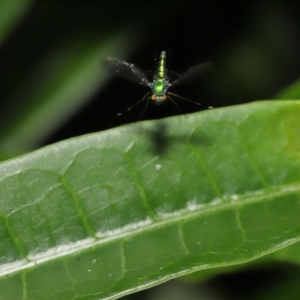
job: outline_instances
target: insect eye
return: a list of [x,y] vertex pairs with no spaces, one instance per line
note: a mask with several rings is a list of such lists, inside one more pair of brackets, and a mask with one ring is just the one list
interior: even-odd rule
[[163,100],[166,100],[167,96],[165,95],[163,95]]
[[151,97],[152,100],[156,100],[157,97],[154,93]]

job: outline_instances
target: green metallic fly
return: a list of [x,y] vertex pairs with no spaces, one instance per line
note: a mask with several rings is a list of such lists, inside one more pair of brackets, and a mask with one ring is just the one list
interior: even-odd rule
[[169,75],[170,73],[166,67],[166,52],[162,51],[159,58],[158,63],[157,70],[154,74],[152,83],[146,76],[145,73],[133,64],[117,58],[109,57],[104,60],[104,64],[107,69],[120,76],[127,79],[149,87],[151,90],[139,101],[126,110],[129,111],[135,106],[147,99],[146,104],[138,119],[139,120],[143,114],[148,105],[150,101],[157,105],[159,105],[166,102],[166,100],[170,99],[174,105],[178,108],[180,112],[184,114],[181,109],[171,96],[172,96],[191,102],[197,105],[201,106],[201,104],[197,102],[170,92],[169,88],[175,86],[180,83],[186,78],[197,72],[197,73],[205,71],[211,67],[211,63],[205,63],[197,66],[193,68],[191,68],[182,75],[172,71],[170,72],[178,76],[177,79],[171,82],[169,80]]

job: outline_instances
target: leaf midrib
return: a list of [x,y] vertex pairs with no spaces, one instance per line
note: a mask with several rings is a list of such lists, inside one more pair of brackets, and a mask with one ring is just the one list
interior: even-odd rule
[[[186,220],[192,220],[201,216],[219,212],[228,208],[245,206],[264,201],[272,201],[272,199],[291,194],[300,191],[300,185],[290,185],[292,184],[277,188],[273,188],[266,190],[258,190],[244,196],[237,201],[230,198],[224,198],[219,200],[224,202],[221,205],[219,201],[215,205],[213,200],[212,203],[196,205],[196,209],[192,211],[186,208],[170,213],[167,218],[161,218],[159,221],[153,222],[149,218],[145,220],[129,224],[121,228],[119,228],[109,231],[108,236],[103,238],[100,238],[96,240],[90,237],[80,241],[80,245],[74,248],[74,243],[70,245],[70,248],[65,250],[59,251],[56,249],[63,247],[62,245],[48,249],[45,255],[42,256],[46,257],[33,260],[31,257],[30,262],[18,267],[7,268],[1,275],[7,275],[20,270],[28,269],[39,264],[49,261],[68,255],[88,249],[88,248],[111,243],[117,240],[125,238],[130,236],[131,237],[160,228],[176,224],[180,224],[181,221]],[[121,230],[129,226],[133,226],[137,227],[135,230]],[[55,256],[49,254],[52,250],[56,250]],[[89,241],[84,246],[83,241]],[[295,243],[294,239],[289,243]],[[16,265],[16,261],[11,264]],[[121,233],[116,233],[118,231]]]

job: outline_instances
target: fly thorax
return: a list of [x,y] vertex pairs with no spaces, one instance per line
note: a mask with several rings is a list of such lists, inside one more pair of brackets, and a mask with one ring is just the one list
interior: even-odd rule
[[167,82],[163,79],[161,79],[159,78],[155,80],[152,86],[152,94],[151,99],[158,105],[164,102],[167,98],[166,94],[167,88]]
[[162,79],[157,79],[153,84],[153,93],[157,95],[161,95],[165,94],[166,90],[166,81]]

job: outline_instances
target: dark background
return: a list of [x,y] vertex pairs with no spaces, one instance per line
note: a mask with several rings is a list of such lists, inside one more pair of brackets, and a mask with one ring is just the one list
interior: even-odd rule
[[[200,109],[205,109],[209,106],[220,107],[263,99],[271,99],[275,94],[298,78],[300,63],[298,52],[299,40],[298,35],[300,6],[297,2],[286,5],[278,3],[242,2],[188,2],[156,1],[137,3],[125,2],[118,4],[107,3],[99,14],[98,10],[93,11],[99,30],[106,26],[114,26],[118,29],[130,25],[141,33],[143,41],[135,53],[125,59],[146,71],[156,69],[155,60],[163,49],[168,52],[167,65],[169,69],[181,73],[197,64],[209,61],[215,65],[213,73],[196,78],[172,91],[188,98],[199,102],[204,105]],[[118,78],[113,78],[106,88],[94,96],[90,103],[62,129],[49,138],[47,144],[69,137],[113,127],[136,121],[145,105],[141,104],[120,118],[115,115],[124,112],[143,97],[149,88]],[[164,105],[158,106],[149,104],[141,119],[155,119],[182,114],[170,101]],[[175,99],[186,114],[199,110],[198,106],[181,100]]]
[[[9,106],[6,102],[31,71],[39,64],[40,60],[51,47],[70,42],[85,36],[108,35],[128,28],[137,32],[135,49],[131,54],[121,58],[138,65],[142,70],[156,70],[155,60],[163,49],[168,53],[167,63],[169,69],[181,73],[198,64],[209,61],[215,65],[214,73],[195,78],[172,91],[187,98],[200,102],[203,106],[200,110],[210,106],[219,107],[272,98],[278,92],[298,78],[300,65],[299,50],[300,4],[296,2],[222,2],[210,1],[197,3],[186,1],[133,1],[37,1],[18,25],[0,50],[1,84],[0,91],[2,100],[0,108],[7,115]],[[89,99],[86,105],[59,128],[44,140],[43,145],[53,143],[60,140],[133,122],[137,120],[145,104],[138,105],[130,112],[117,118],[117,114],[126,112],[127,108],[141,99],[149,88],[118,78],[112,78],[105,88],[100,90]],[[170,101],[162,106],[149,105],[141,119],[155,119],[182,114]],[[177,99],[177,103],[186,114],[199,110],[199,106]]]
[[[1,95],[0,110],[0,118],[9,117],[12,108],[21,110],[26,103],[11,104],[11,96],[39,64],[42,58],[52,47],[79,39],[83,36],[109,35],[127,28],[137,33],[135,49],[131,54],[121,58],[133,63],[145,71],[155,69],[155,60],[163,49],[168,53],[167,63],[169,69],[180,73],[202,62],[212,62],[215,67],[214,72],[200,78],[194,78],[173,92],[203,104],[200,110],[205,109],[209,106],[221,107],[261,100],[276,98],[276,94],[299,78],[300,70],[299,40],[300,18],[300,2],[251,1],[247,2],[207,1],[200,2],[174,1],[37,1],[29,10],[0,48]],[[143,108],[142,104],[118,118],[117,113],[124,112],[132,105],[142,99],[148,88],[116,77],[111,79],[104,89],[99,90],[87,101],[85,106],[74,114],[62,125],[45,138],[39,146],[50,144],[71,137],[99,131],[129,123],[136,122]],[[270,286],[279,285],[289,276],[295,279],[294,274],[299,274],[299,269],[290,265],[278,265],[274,264],[263,270],[253,270],[231,275],[222,275],[202,285],[189,286],[182,283],[166,283],[165,288],[169,291],[176,286],[183,286],[183,291],[190,290],[191,295],[186,294],[185,299],[253,299],[271,289]],[[172,102],[159,106],[149,105],[142,118],[144,120],[161,118],[181,114]],[[153,296],[156,290],[161,292],[162,286],[127,297],[134,299],[160,299],[157,295]],[[185,114],[198,111],[200,107],[181,100],[176,100]],[[293,294],[299,298],[299,290]]]

